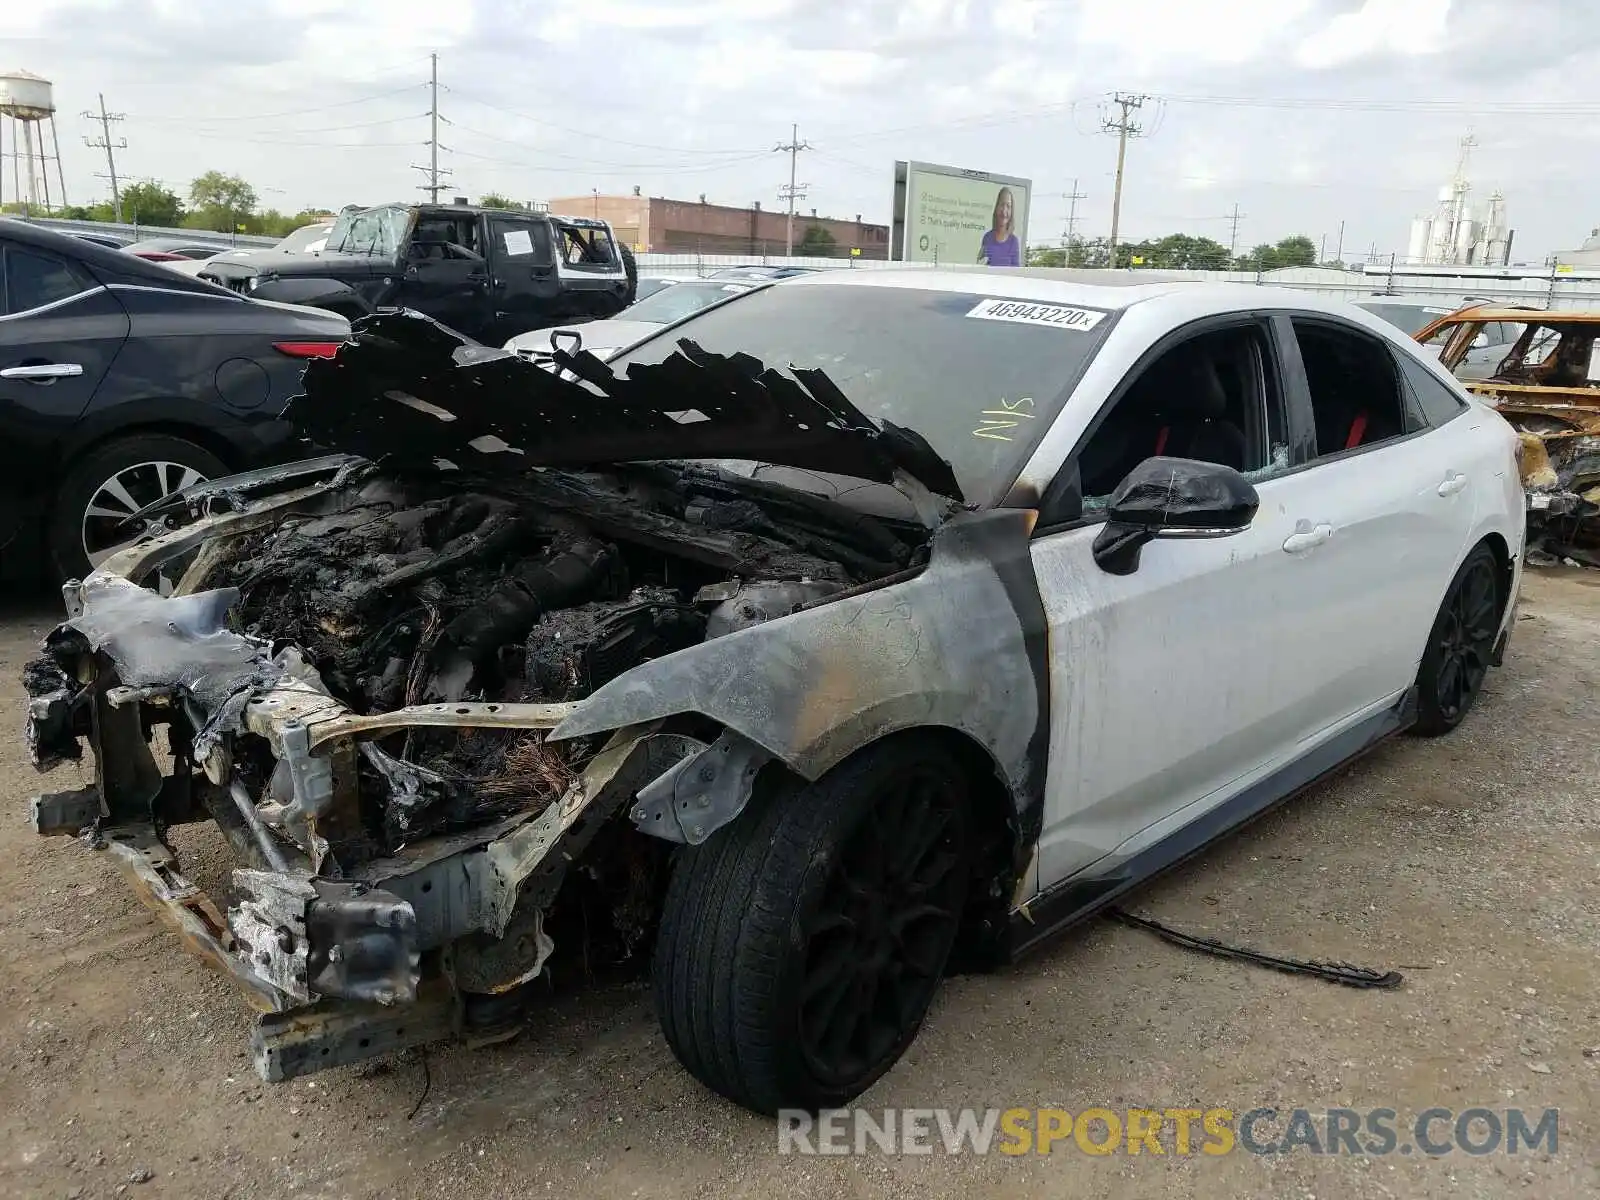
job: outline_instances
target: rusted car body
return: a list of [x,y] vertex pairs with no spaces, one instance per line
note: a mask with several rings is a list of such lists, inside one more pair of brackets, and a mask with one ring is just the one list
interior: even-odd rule
[[1479,305],[1439,319],[1415,334],[1419,343],[1440,345],[1440,364],[1453,372],[1463,362],[1486,325],[1498,322],[1521,324],[1522,332],[1486,378],[1463,380],[1463,386],[1495,409],[1520,432],[1522,440],[1521,475],[1528,494],[1530,551],[1600,567],[1600,360],[1596,356],[1600,311],[1535,310]]

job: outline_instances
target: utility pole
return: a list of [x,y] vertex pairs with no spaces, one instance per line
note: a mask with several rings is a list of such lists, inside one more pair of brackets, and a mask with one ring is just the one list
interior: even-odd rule
[[440,147],[438,136],[439,123],[437,53],[431,53],[430,57],[431,69],[430,87],[431,91],[430,118],[430,159],[427,165],[413,164],[413,168],[423,172],[427,177],[428,182],[420,186],[420,190],[429,191],[430,202],[436,204],[442,184],[440,179],[453,173],[449,168],[441,169],[438,164],[438,154]]
[[1242,214],[1236,201],[1229,219],[1231,224],[1229,251],[1230,263],[1236,252],[1238,226],[1241,219],[1249,214]]
[[1086,198],[1086,193],[1079,191],[1078,187],[1079,179],[1073,178],[1071,190],[1067,193],[1063,194],[1063,198],[1069,201],[1069,213],[1067,219],[1067,227],[1065,233],[1065,240],[1069,245],[1076,239],[1076,209],[1078,201]]
[[791,126],[791,140],[787,143],[781,143],[775,147],[775,152],[787,152],[790,157],[790,173],[788,185],[779,187],[779,198],[787,200],[786,249],[786,256],[792,257],[794,244],[793,231],[796,200],[804,198],[809,184],[796,184],[796,160],[799,152],[811,149],[808,143],[801,142],[798,138],[797,124]]
[[1141,107],[1149,97],[1142,94],[1115,92],[1112,102],[1120,109],[1120,115],[1114,120],[1108,119],[1103,122],[1104,131],[1118,133],[1118,149],[1115,175],[1112,218],[1110,237],[1110,266],[1116,266],[1116,249],[1120,219],[1120,205],[1123,182],[1126,142],[1130,136],[1138,136],[1142,131],[1142,127],[1132,121],[1130,115]]
[[114,220],[120,224],[123,218],[122,205],[114,158],[114,150],[128,148],[125,137],[113,143],[110,133],[110,123],[124,121],[124,113],[107,113],[103,93],[98,96],[100,106],[98,114],[87,110],[81,114],[84,119],[96,120],[100,123],[102,135],[100,139],[84,138],[85,144],[90,148],[105,149],[109,175],[96,177],[109,179],[113,194]]

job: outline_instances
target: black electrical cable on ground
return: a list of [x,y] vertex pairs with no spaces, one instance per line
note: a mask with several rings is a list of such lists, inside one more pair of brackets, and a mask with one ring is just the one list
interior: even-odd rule
[[1123,924],[1150,932],[1175,946],[1223,958],[1247,962],[1287,973],[1309,975],[1339,985],[1358,988],[1395,988],[1402,983],[1404,977],[1396,971],[1383,972],[1346,963],[1283,958],[1178,931],[1151,919],[1135,915],[1119,908],[1107,909],[1107,915]]

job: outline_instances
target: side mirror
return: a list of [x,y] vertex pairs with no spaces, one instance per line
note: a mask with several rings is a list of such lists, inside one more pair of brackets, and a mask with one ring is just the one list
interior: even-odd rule
[[1473,349],[1480,350],[1488,348],[1490,344],[1490,340],[1487,332],[1480,332],[1474,338],[1472,344]]
[[1142,462],[1125,477],[1110,498],[1107,509],[1107,522],[1093,542],[1094,561],[1109,574],[1127,575],[1138,569],[1141,546],[1156,537],[1221,537],[1239,533],[1249,526],[1260,504],[1255,488],[1236,470],[1222,465],[1181,458],[1153,457]]

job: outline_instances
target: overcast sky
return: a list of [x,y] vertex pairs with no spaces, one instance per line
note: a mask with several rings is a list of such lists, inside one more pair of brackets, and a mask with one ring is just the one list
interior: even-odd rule
[[102,90],[129,144],[117,157],[122,176],[159,179],[178,190],[211,167],[246,176],[269,206],[286,210],[417,197],[428,134],[428,53],[439,53],[442,164],[453,170],[451,193],[500,192],[527,199],[643,188],[646,194],[776,208],[789,163],[773,149],[795,123],[814,149],[800,155],[800,178],[819,214],[887,221],[894,159],[908,157],[1034,179],[1031,240],[1061,237],[1075,179],[1081,235],[1108,233],[1116,140],[1098,131],[1112,90],[1146,93],[1145,135],[1129,143],[1121,232],[1130,239],[1181,231],[1229,240],[1228,213],[1240,206],[1239,247],[1304,232],[1333,250],[1343,220],[1345,258],[1405,250],[1410,218],[1433,208],[1469,127],[1478,139],[1469,170],[1476,199],[1504,189],[1519,261],[1577,246],[1600,219],[1600,102],[1590,81],[1600,44],[1600,5],[1581,0],[953,0],[597,0],[38,0],[0,5],[0,70],[23,68],[53,80],[69,199],[76,203],[109,196],[103,155],[82,142],[97,130],[79,115]]

